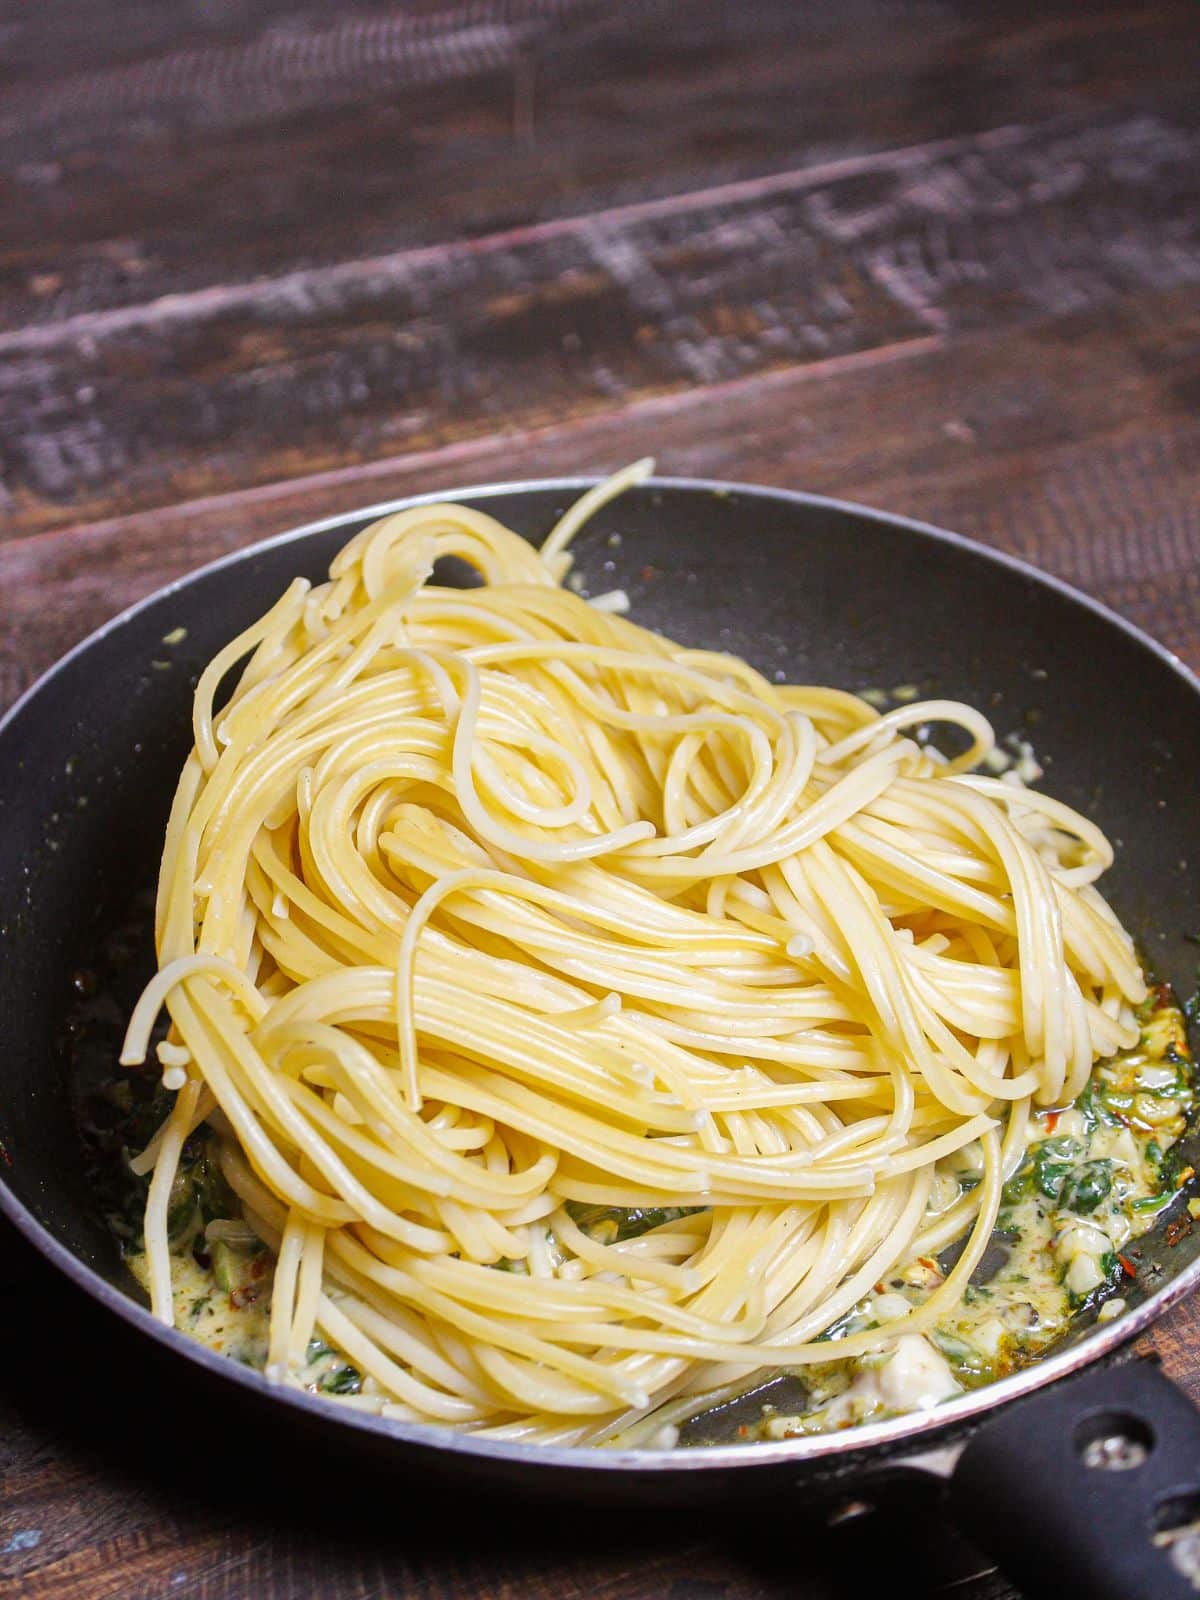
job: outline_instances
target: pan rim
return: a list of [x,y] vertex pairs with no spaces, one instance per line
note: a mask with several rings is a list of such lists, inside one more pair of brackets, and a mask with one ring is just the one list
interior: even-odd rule
[[[1043,1358],[1026,1369],[945,1402],[932,1412],[914,1413],[828,1435],[748,1445],[716,1445],[674,1450],[547,1446],[483,1439],[434,1425],[397,1422],[331,1404],[319,1396],[272,1386],[262,1374],[226,1360],[176,1329],[167,1327],[58,1241],[11,1190],[0,1173],[0,1210],[28,1243],[81,1290],[141,1334],[225,1380],[233,1380],[261,1398],[279,1401],[336,1425],[444,1453],[584,1473],[647,1473],[671,1476],[729,1469],[843,1468],[846,1458],[901,1449],[928,1450],[993,1408],[1018,1400],[1116,1352],[1200,1284],[1200,1257],[1153,1293],[1135,1310],[1089,1330],[1079,1344]],[[764,485],[691,477],[651,476],[631,492],[703,495],[784,503],[842,514],[960,551],[981,562],[999,565],[1090,613],[1152,655],[1200,700],[1200,680],[1177,655],[1104,603],[1026,561],[930,523],[842,499]],[[498,481],[400,497],[318,519],[229,552],[173,580],[120,611],[72,647],[25,690],[0,719],[0,739],[60,672],[146,611],[206,577],[276,549],[412,507],[450,502],[480,503],[519,493],[579,494],[604,479],[599,473],[537,479]]]

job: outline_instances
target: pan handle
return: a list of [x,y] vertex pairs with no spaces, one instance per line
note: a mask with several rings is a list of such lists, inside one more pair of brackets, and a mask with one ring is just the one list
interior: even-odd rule
[[978,1427],[955,1462],[947,1485],[948,1509],[961,1530],[1034,1600],[1068,1600],[1076,1595],[1094,1600],[1196,1600],[1200,1593],[1200,1410],[1164,1375],[1155,1359],[1137,1359],[1053,1385],[1024,1403],[1002,1407]]

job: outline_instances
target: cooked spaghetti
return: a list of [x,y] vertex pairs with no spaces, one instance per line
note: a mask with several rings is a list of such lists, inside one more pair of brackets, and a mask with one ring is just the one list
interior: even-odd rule
[[[962,1297],[1039,1110],[1073,1102],[1099,1060],[1135,1043],[1145,986],[1129,938],[1094,886],[1112,850],[1087,819],[1015,780],[977,774],[994,741],[985,718],[955,701],[914,702],[885,714],[838,688],[772,684],[740,658],[677,645],[566,587],[570,540],[588,515],[650,468],[643,462],[582,498],[538,550],[478,509],[428,505],[385,517],[350,540],[317,588],[301,580],[211,662],[195,692],[194,738],[167,828],[155,920],[159,970],[132,1016],[122,1062],[142,1062],[164,1003],[172,1026],[158,1053],[175,1106],[137,1165],[152,1173],[145,1218],[146,1274],[155,1315],[174,1320],[167,1210],[181,1149],[206,1122],[248,1230],[275,1255],[266,1374],[294,1385],[315,1337],[346,1356],[364,1378],[351,1404],[488,1435],[568,1444],[639,1439],[769,1371],[829,1361],[824,1334],[894,1269],[969,1234],[956,1265],[925,1300],[837,1341],[843,1359],[928,1330]],[[980,1181],[935,1205],[936,1167],[970,1147],[979,1151]],[[468,562],[483,585],[456,589],[430,581],[441,557]],[[938,724],[961,729],[953,759],[925,739]],[[222,680],[244,661],[234,692],[217,711]]]

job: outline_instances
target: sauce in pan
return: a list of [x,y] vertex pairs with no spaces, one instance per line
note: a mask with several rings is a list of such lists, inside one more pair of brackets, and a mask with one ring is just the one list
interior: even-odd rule
[[[783,1403],[741,1409],[737,1437],[750,1442],[829,1432],[936,1405],[962,1390],[980,1387],[1045,1355],[1084,1311],[1110,1318],[1124,1310],[1123,1290],[1138,1271],[1138,1240],[1159,1222],[1182,1233],[1190,1226],[1189,1178],[1179,1147],[1196,1108],[1196,1088],[1184,1017],[1170,989],[1154,987],[1140,1013],[1141,1033],[1137,1046],[1096,1066],[1086,1092],[1070,1108],[1042,1111],[1031,1119],[1024,1158],[1008,1180],[993,1240],[961,1303],[926,1335],[901,1335],[874,1354],[838,1361],[837,1340],[897,1315],[899,1300],[918,1305],[940,1284],[956,1249],[908,1262],[828,1330],[831,1360],[797,1371]],[[73,1089],[94,1185],[129,1272],[144,1289],[146,1268],[140,1231],[147,1183],[127,1166],[165,1114],[167,1100],[157,1073],[115,1068],[121,1029],[139,985],[145,905],[108,937],[95,970],[76,975],[78,1002],[68,1023]],[[188,1142],[172,1194],[170,1220],[176,1324],[210,1349],[257,1369],[266,1361],[273,1259],[245,1225],[215,1160],[215,1137],[201,1130]],[[363,1376],[340,1352],[314,1338],[300,1379],[310,1391],[345,1398],[364,1391]],[[575,1221],[600,1241],[632,1237],[669,1220],[668,1213],[579,1207]],[[979,1181],[977,1145],[941,1161],[928,1208],[932,1218]],[[679,1433],[670,1427],[656,1443],[671,1446]],[[501,1263],[500,1270],[525,1271],[523,1263]]]

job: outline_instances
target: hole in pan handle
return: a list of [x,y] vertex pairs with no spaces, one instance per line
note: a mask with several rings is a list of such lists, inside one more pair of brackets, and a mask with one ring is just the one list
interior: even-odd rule
[[1087,1597],[1091,1600],[1197,1600],[1200,1595],[1200,1412],[1151,1359],[1135,1359],[1057,1383],[1027,1400],[1000,1408],[973,1433],[956,1459],[913,1463],[948,1472],[946,1507],[962,1531],[1016,1583],[1029,1600]]

